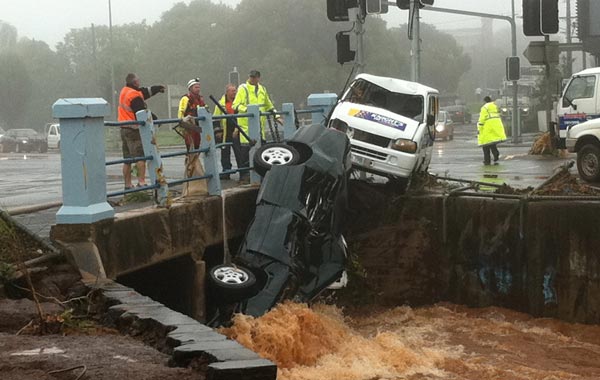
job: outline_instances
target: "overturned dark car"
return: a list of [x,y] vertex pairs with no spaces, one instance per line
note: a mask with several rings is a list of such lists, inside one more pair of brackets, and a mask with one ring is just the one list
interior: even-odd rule
[[[209,283],[216,299],[230,306],[227,310],[221,305],[213,322],[227,320],[227,313],[238,312],[254,316],[262,315],[280,301],[288,299],[307,303],[343,276],[347,253],[342,228],[347,199],[347,182],[351,165],[349,141],[345,133],[317,125],[302,127],[284,144],[264,145],[256,151],[255,162],[260,162],[261,172],[267,169],[257,199],[256,212],[238,252],[232,259],[232,264],[217,265],[209,270]],[[284,163],[275,163],[268,167],[268,151],[274,147],[291,158]]]

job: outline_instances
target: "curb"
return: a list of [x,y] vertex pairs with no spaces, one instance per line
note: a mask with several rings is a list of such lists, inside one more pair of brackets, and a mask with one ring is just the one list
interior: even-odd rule
[[176,366],[187,367],[193,360],[206,364],[206,380],[262,379],[267,380],[275,380],[277,376],[277,368],[275,364],[207,326],[181,313],[173,311],[162,304],[138,293],[132,289],[110,280],[104,280],[100,282],[89,282],[85,285],[102,293],[104,300],[105,319],[107,323],[116,325],[120,331],[132,335],[141,336],[144,341],[151,344],[160,351],[171,355],[170,363]]
[[29,206],[25,206],[6,209],[5,211],[8,215],[13,216],[32,213],[49,209],[62,206],[62,201],[55,201],[57,202],[52,202],[41,204]]

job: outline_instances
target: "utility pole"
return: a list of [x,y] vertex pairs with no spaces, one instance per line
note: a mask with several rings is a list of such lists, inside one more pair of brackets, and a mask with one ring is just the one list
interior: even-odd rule
[[420,54],[421,50],[420,43],[420,13],[419,0],[411,0],[409,12],[410,17],[409,24],[409,39],[411,39],[411,80],[414,82],[420,82]]
[[111,85],[112,107],[112,113],[115,121],[117,119],[117,106],[115,86],[114,69],[114,53],[113,46],[112,23],[112,17],[111,0],[108,0],[109,12],[109,29],[110,49],[110,53],[111,79]]
[[356,58],[355,64],[356,66],[356,74],[363,73],[365,69],[364,56],[364,20],[363,12],[362,7],[360,0],[358,8],[353,8],[349,9],[349,15],[352,10],[356,10],[355,21],[355,31],[357,43]]
[[[567,26],[566,31],[566,41],[569,45],[572,43],[571,24],[571,0],[566,0],[566,22]],[[573,69],[572,65],[573,61],[572,57],[572,53],[569,49],[567,52],[567,71],[565,74],[566,77],[570,77],[572,75]]]

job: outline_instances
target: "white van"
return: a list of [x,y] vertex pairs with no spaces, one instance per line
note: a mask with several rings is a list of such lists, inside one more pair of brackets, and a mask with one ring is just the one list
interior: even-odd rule
[[57,122],[52,124],[50,123],[45,126],[48,148],[59,149],[60,147],[60,126]]
[[426,171],[431,160],[433,143],[435,139],[435,125],[439,109],[438,90],[417,83],[393,78],[376,76],[367,74],[359,74],[346,91],[334,109],[329,121],[329,126],[346,132],[351,143],[352,166],[360,170],[384,176],[395,182],[400,186],[405,186],[413,173]]
[[567,129],[577,124],[600,117],[600,67],[583,70],[577,73],[573,74],[565,88],[562,95],[557,105],[557,120],[559,128],[559,136],[563,142],[567,135]]

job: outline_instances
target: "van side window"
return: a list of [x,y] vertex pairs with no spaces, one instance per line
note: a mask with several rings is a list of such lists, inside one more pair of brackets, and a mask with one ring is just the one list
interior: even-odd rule
[[[582,98],[591,98],[594,96],[594,92],[596,85],[596,76],[580,76],[573,79],[566,90],[565,95],[569,100],[572,100]],[[563,99],[563,107],[568,107],[569,105],[567,101]]]

